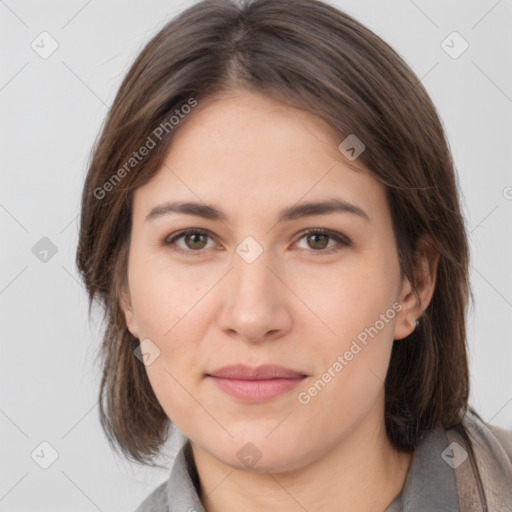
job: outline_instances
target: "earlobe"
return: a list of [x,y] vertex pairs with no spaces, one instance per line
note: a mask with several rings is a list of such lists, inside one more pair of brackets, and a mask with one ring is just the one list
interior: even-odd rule
[[404,277],[404,282],[400,296],[400,302],[402,309],[397,316],[395,327],[394,339],[402,339],[410,335],[417,326],[417,322],[427,308],[432,298],[435,287],[439,257],[439,252],[435,249],[433,245],[426,240],[422,239],[418,244],[416,252],[416,265],[414,268],[414,281],[416,286],[416,290],[414,290],[409,279]]
[[417,309],[419,302],[408,278],[404,277],[402,289],[400,295],[400,301],[401,309],[397,315],[394,331],[394,339],[397,340],[402,339],[410,335],[415,327],[415,321],[419,315],[415,317],[415,310]]

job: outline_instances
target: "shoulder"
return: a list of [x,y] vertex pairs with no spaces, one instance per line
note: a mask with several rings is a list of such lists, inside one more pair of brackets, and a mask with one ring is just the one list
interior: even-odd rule
[[[485,510],[505,510],[504,506],[509,507],[512,503],[512,431],[486,423],[480,416],[470,409],[463,419],[463,425],[471,443],[471,450],[474,454],[474,460],[462,449],[463,455],[454,467],[460,505],[460,510],[473,510],[472,504],[479,501]],[[450,441],[458,441],[464,447],[464,441],[450,430],[447,434]]]
[[507,455],[512,464],[512,430],[506,430],[500,427],[495,426],[491,425],[486,425],[498,441],[503,449]]
[[136,512],[153,512],[157,510],[162,512],[168,510],[167,489],[167,482],[164,482],[160,485],[148,495],[135,511]]
[[512,431],[484,422],[481,417],[472,411],[468,411],[465,417],[464,424],[471,436],[473,441],[477,443],[481,448],[495,458],[499,458],[507,467],[512,468]]

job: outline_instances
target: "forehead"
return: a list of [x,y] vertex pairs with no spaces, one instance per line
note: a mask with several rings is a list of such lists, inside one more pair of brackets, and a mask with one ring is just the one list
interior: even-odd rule
[[338,197],[364,208],[372,216],[378,213],[379,208],[385,207],[383,186],[360,165],[360,171],[348,166],[337,147],[344,138],[320,118],[308,112],[289,106],[257,93],[237,91],[221,97],[210,98],[200,103],[184,121],[174,135],[163,165],[151,181],[135,193],[135,210],[144,215],[159,202],[180,199],[206,202],[231,207],[235,211],[247,209],[249,213],[260,215],[302,201],[317,201]]
[[259,93],[237,90],[208,98],[202,101],[181,124],[172,141],[173,151],[172,159],[177,160],[182,152],[197,152],[196,159],[216,157],[219,163],[235,158],[248,160],[276,162],[313,161],[318,158],[318,152],[323,153],[328,152],[335,157],[340,157],[337,147],[342,137],[336,130],[319,117],[302,109],[296,108]]

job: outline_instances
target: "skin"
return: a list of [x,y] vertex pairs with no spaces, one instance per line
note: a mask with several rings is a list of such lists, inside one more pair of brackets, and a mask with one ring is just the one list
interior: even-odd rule
[[[387,438],[384,425],[384,382],[393,341],[408,336],[433,295],[438,257],[421,248],[416,274],[420,303],[406,278],[401,279],[391,218],[383,186],[360,165],[358,171],[348,167],[337,145],[344,139],[318,117],[253,92],[239,90],[201,102],[178,128],[164,164],[152,181],[135,191],[128,269],[128,287],[121,296],[128,329],[140,340],[149,338],[161,353],[146,369],[152,387],[167,416],[190,438],[201,485],[201,499],[207,511],[374,511],[384,510],[402,489],[412,455],[396,451]],[[223,393],[205,374],[228,364],[257,365],[271,363],[293,368],[308,376],[297,388],[264,403],[247,403]],[[402,308],[307,405],[298,402],[298,392],[310,389],[365,328],[372,326],[395,302]],[[339,197],[363,209],[370,221],[351,213],[341,212],[309,216],[278,223],[278,213],[289,205]],[[180,200],[212,204],[228,215],[225,222],[172,212],[146,222],[146,215],[158,204]],[[174,244],[189,253],[179,254],[161,243],[186,227],[208,230],[211,236],[177,240]],[[263,252],[249,264],[235,250],[248,235],[257,241]],[[344,246],[332,238],[302,235],[306,228],[328,229],[349,238],[352,245]],[[255,465],[248,468],[236,453],[250,441],[262,455]],[[329,255],[324,251],[337,246],[340,250]]]

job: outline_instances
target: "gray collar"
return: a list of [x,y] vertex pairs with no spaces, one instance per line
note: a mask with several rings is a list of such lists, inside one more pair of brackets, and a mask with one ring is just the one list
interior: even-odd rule
[[197,488],[198,484],[196,468],[192,456],[190,442],[187,440],[180,449],[173,464],[168,482],[167,493],[168,508],[169,512],[206,512],[199,498]]
[[430,433],[426,437],[415,449],[409,470],[401,493],[384,512],[432,511],[455,512],[460,511],[454,470],[441,455],[450,444],[443,429],[438,429]]

